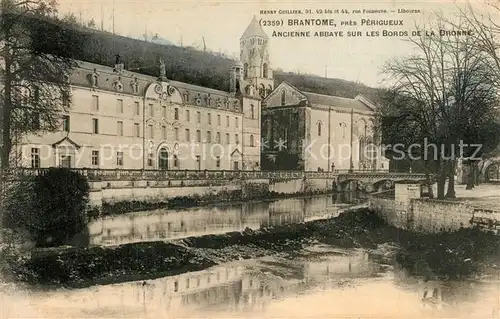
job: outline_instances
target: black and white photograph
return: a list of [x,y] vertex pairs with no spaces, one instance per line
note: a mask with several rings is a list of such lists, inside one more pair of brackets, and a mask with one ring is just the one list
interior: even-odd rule
[[500,318],[500,0],[340,1],[128,0],[0,0],[0,319],[102,318],[187,319],[212,318]]

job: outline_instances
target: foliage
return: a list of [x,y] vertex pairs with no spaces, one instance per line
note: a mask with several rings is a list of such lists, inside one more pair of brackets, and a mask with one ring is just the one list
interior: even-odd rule
[[82,231],[86,226],[87,221],[86,214],[90,188],[86,178],[78,173],[64,168],[52,168],[28,181],[19,182],[9,193],[2,223],[8,228],[27,231],[38,246],[60,246]]
[[16,139],[27,134],[37,134],[46,131],[54,131],[60,128],[61,113],[65,111],[70,99],[70,91],[66,76],[76,65],[75,61],[70,58],[74,52],[80,51],[83,44],[80,37],[70,37],[61,29],[47,22],[52,18],[55,12],[55,5],[54,1],[35,0],[31,1],[1,0],[0,21],[0,74],[2,74],[2,84],[0,92],[0,104],[2,111],[2,137],[3,143],[0,156],[2,167],[8,167],[12,146]]
[[[438,17],[434,23],[430,23],[425,29],[420,30],[421,36],[412,37],[408,40],[416,49],[412,56],[390,60],[384,67],[383,71],[393,79],[392,88],[384,94],[385,104],[378,112],[382,140],[390,141],[392,145],[400,143],[405,146],[401,155],[407,158],[411,155],[418,156],[424,160],[429,171],[439,173],[438,186],[438,198],[443,198],[446,178],[449,177],[448,195],[454,197],[453,179],[455,161],[459,158],[471,156],[470,148],[462,149],[464,144],[486,145],[485,149],[494,149],[499,141],[488,136],[493,133],[500,132],[494,120],[493,112],[498,102],[494,76],[484,54],[479,50],[477,41],[473,38],[433,34],[434,30],[443,30],[448,26],[444,20]],[[466,24],[460,29],[467,29]],[[473,155],[480,157],[481,153]]]

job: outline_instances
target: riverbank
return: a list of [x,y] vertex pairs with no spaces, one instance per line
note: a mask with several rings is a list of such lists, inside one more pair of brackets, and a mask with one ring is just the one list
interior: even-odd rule
[[[338,217],[325,220],[319,220],[298,224],[270,227],[254,231],[249,229],[241,232],[193,237],[167,242],[146,242],[107,247],[80,247],[37,250],[23,257],[9,258],[8,266],[3,269],[4,278],[13,281],[19,281],[40,287],[86,287],[97,284],[105,284],[136,280],[147,280],[191,271],[200,270],[222,263],[235,260],[277,255],[291,259],[298,254],[302,248],[314,242],[318,242],[342,248],[362,248],[370,250],[374,257],[382,255],[384,260],[402,268],[411,275],[432,279],[461,279],[474,277],[499,264],[500,250],[500,237],[473,229],[464,229],[457,232],[427,235],[399,229],[389,225],[366,209],[342,213]],[[383,252],[380,246],[389,243],[398,248],[395,253]]]

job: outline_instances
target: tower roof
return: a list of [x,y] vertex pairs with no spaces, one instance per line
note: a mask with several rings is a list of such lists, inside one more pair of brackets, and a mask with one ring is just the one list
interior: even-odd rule
[[248,38],[250,37],[257,36],[268,39],[268,37],[260,25],[255,15],[254,15],[252,20],[243,34],[240,39]]

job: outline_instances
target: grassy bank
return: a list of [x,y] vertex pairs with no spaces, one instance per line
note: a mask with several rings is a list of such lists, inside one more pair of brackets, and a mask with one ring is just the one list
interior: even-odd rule
[[36,285],[82,287],[95,284],[149,279],[207,268],[216,264],[233,260],[259,257],[264,255],[283,254],[291,258],[306,244],[317,241],[339,247],[377,249],[378,245],[385,243],[391,243],[399,247],[399,251],[393,256],[392,261],[412,275],[422,276],[428,279],[451,279],[470,278],[484,271],[489,265],[498,264],[500,253],[500,237],[472,229],[465,229],[457,232],[434,235],[419,234],[390,226],[365,208],[354,212],[344,213],[335,218],[308,222],[300,224],[271,227],[254,231],[249,229],[243,232],[234,232],[221,235],[210,235],[166,242],[152,242],[128,244],[115,247],[90,247],[39,251],[22,259],[11,260],[10,266],[4,270],[4,274],[8,274],[10,278]]

